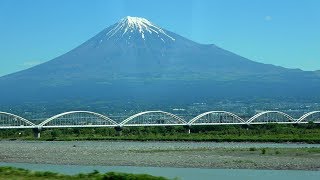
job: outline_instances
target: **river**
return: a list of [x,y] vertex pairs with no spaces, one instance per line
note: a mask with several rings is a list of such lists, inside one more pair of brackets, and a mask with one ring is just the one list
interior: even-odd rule
[[211,169],[189,168],[175,168],[153,167],[145,167],[123,166],[97,166],[61,165],[41,164],[19,163],[0,163],[0,166],[9,166],[22,168],[31,170],[44,171],[49,171],[72,175],[72,174],[93,172],[91,171],[96,170],[103,173],[113,171],[119,172],[134,173],[138,174],[145,173],[157,176],[163,176],[169,178],[174,178],[176,177],[182,180],[193,180],[197,179],[206,180],[212,180],[216,179],[231,180],[237,179],[238,180],[299,180],[303,179],[306,180],[320,180],[320,171],[311,171],[289,170],[262,170],[240,169]]

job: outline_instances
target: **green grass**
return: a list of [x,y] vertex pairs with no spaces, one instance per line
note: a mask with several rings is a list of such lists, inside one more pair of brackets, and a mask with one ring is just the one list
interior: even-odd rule
[[[53,141],[51,140],[62,141],[87,140],[122,140],[145,141],[203,141],[226,142],[277,142],[275,143],[287,142],[320,143],[320,124],[283,125],[275,124],[269,124],[265,125],[254,125],[248,126],[244,125],[216,126],[197,126],[191,127],[191,134],[188,134],[186,127],[131,127],[123,128],[122,135],[118,135],[115,129],[111,128],[77,128],[55,129],[46,129],[41,132],[41,140]],[[0,139],[14,140],[16,139],[23,140],[35,140],[32,130],[15,130],[0,130]]]
[[147,174],[133,174],[123,173],[109,172],[104,174],[97,171],[93,171],[92,173],[83,174],[71,175],[65,175],[46,171],[44,172],[25,170],[25,169],[9,167],[0,167],[0,179],[7,179],[36,180],[40,180],[44,179],[48,180],[59,179],[65,179],[78,180],[82,179],[91,180],[165,180],[168,178],[152,176]]

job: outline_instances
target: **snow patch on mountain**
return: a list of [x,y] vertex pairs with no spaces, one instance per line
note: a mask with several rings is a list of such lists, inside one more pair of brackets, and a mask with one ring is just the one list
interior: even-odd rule
[[[108,31],[106,35],[108,39],[114,36],[121,34],[120,36],[122,37],[130,33],[133,33],[137,32],[141,34],[141,37],[144,41],[146,38],[146,33],[152,34],[156,34],[159,39],[161,39],[161,41],[165,42],[164,38],[168,39],[171,41],[175,41],[175,38],[174,38],[169,35],[161,28],[144,18],[127,16],[119,21],[115,26],[115,27]],[[131,37],[131,35],[128,36]]]

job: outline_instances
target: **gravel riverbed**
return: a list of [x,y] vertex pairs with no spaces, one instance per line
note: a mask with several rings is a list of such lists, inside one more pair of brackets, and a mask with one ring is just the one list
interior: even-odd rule
[[[320,153],[319,149],[320,145],[296,144],[273,144],[251,143],[235,143],[181,142],[141,142],[119,141],[55,141],[51,142],[41,141],[0,141],[0,162],[55,164],[86,165],[117,166],[140,166],[163,167],[187,167],[210,168],[234,168],[257,169],[290,169],[313,170],[320,170]],[[266,148],[266,153],[262,154],[262,148]]]

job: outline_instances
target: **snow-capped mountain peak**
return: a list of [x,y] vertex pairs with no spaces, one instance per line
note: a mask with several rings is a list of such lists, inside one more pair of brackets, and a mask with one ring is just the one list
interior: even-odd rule
[[163,29],[157,26],[148,20],[144,18],[127,16],[127,17],[121,19],[112,29],[108,31],[106,35],[108,39],[120,35],[121,37],[126,36],[131,37],[131,34],[136,33],[138,32],[141,36],[142,39],[145,40],[147,39],[147,34],[152,35],[156,35],[161,41],[165,42],[169,40],[171,41],[175,41],[175,38],[174,38],[166,33]]

